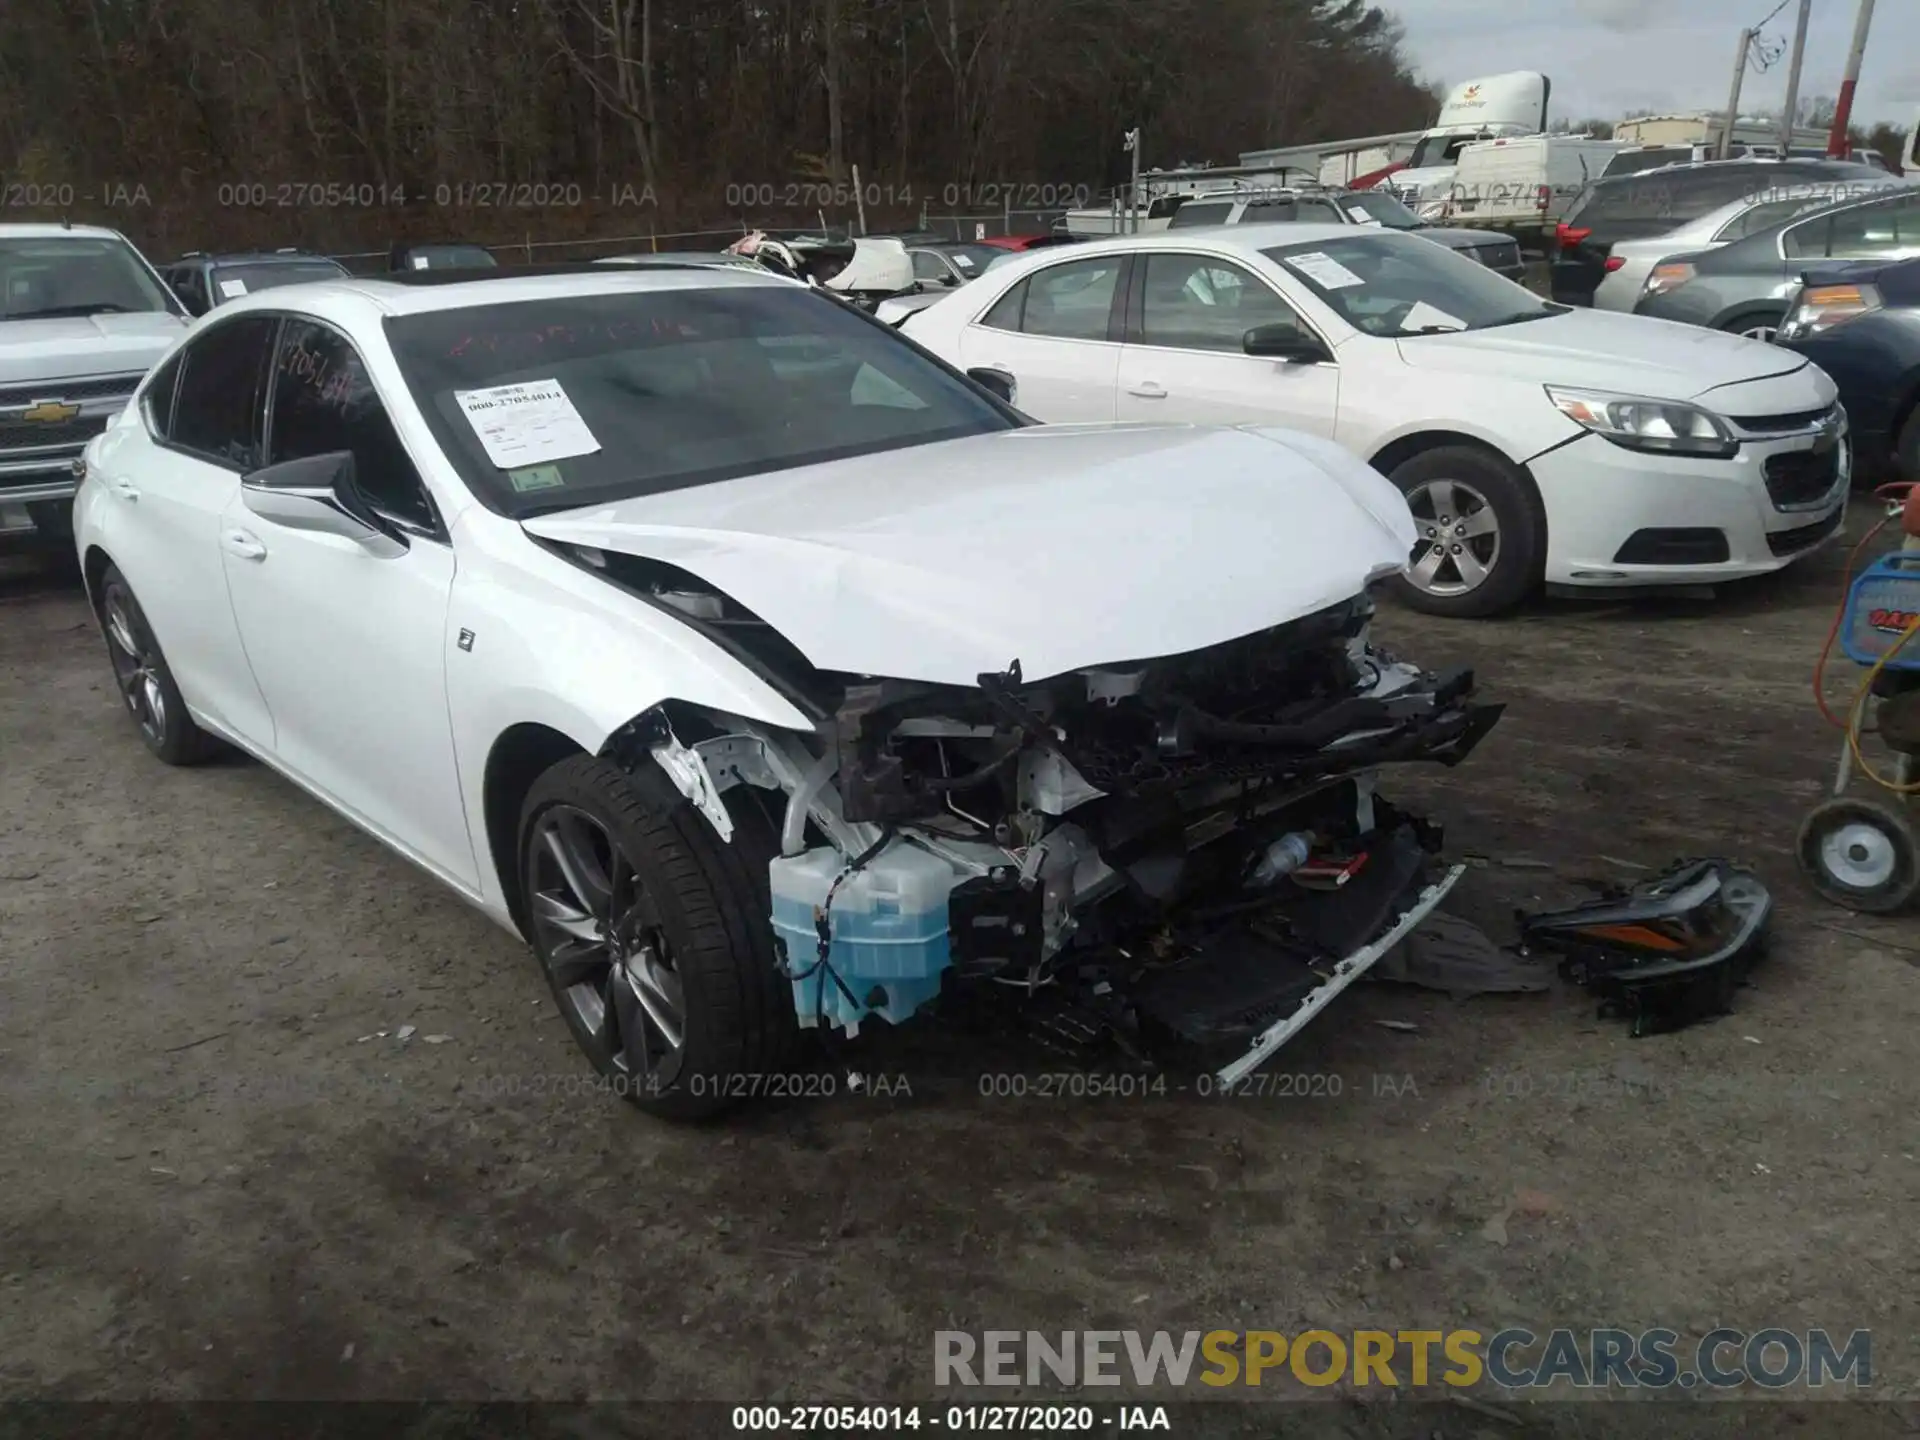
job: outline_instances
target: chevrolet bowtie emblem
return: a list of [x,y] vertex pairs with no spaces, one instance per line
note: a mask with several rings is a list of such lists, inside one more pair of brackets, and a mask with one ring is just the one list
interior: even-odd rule
[[20,414],[21,420],[32,423],[55,424],[70,420],[79,414],[80,406],[55,400],[41,400],[35,402]]

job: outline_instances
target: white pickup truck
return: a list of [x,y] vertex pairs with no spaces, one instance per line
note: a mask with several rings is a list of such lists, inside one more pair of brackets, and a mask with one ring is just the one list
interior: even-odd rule
[[126,404],[140,379],[190,323],[182,305],[136,248],[113,229],[53,224],[0,224],[0,551],[39,544],[62,548],[71,542],[71,501],[78,485],[74,466],[84,447]]

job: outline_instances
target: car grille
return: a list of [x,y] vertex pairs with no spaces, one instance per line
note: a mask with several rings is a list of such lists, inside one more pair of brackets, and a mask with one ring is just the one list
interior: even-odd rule
[[87,400],[131,396],[142,378],[142,374],[125,374],[85,379],[44,381],[0,388],[0,409],[28,406],[40,400],[53,399],[71,403]]
[[1809,429],[1832,414],[1839,407],[1828,407],[1804,411],[1752,416],[1728,416],[1734,424],[1750,434],[1776,434],[1796,432]]
[[80,446],[104,430],[110,417],[106,415],[93,415],[52,424],[0,419],[0,460],[12,455],[66,446]]
[[1785,557],[1807,549],[1825,539],[1839,529],[1844,519],[1844,507],[1836,509],[1830,516],[1814,524],[1781,531],[1769,532],[1767,539],[1774,556]]
[[1838,480],[1840,451],[1839,443],[1831,441],[1818,448],[1777,453],[1766,458],[1763,471],[1769,496],[1775,508],[1784,510],[1818,504],[1826,498]]
[[1614,556],[1614,563],[1676,566],[1725,563],[1730,557],[1730,547],[1724,531],[1709,527],[1683,528],[1642,529],[1633,533]]

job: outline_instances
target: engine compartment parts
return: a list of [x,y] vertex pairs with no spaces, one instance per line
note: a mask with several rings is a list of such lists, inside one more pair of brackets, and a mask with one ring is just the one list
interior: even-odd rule
[[1720,858],[1680,861],[1661,874],[1588,903],[1562,910],[1519,914],[1522,941],[1562,956],[1561,973],[1601,997],[1601,1014],[1629,1019],[1634,1036],[1663,1032],[1731,1012],[1733,994],[1764,952],[1774,900],[1764,883],[1751,871]]

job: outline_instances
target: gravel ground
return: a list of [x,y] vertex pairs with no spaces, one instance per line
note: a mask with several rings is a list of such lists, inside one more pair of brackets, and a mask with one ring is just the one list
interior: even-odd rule
[[[100,641],[74,581],[14,563],[0,574],[0,1389],[6,1399],[931,1399],[930,1333],[941,1328],[1420,1328],[1871,1327],[1878,1398],[1915,1399],[1920,985],[1911,923],[1846,916],[1807,897],[1789,855],[1794,830],[1829,776],[1835,742],[1811,706],[1806,677],[1834,600],[1840,555],[1705,603],[1541,605],[1505,623],[1466,625],[1384,614],[1389,642],[1433,666],[1470,660],[1510,711],[1458,771],[1401,774],[1390,787],[1447,822],[1453,850],[1480,858],[1458,905],[1507,939],[1512,907],[1577,898],[1583,876],[1631,877],[1683,854],[1731,853],[1757,864],[1781,900],[1774,952],[1729,1019],[1638,1041],[1575,990],[1459,1001],[1385,984],[1357,987],[1292,1046],[1277,1069],[1321,1078],[1312,1097],[1016,1099],[981,1095],[977,1058],[938,1032],[893,1036],[875,1062],[911,1092],[767,1104],[713,1128],[668,1128],[592,1091],[533,963],[517,944],[267,769],[244,760],[176,771],[149,758],[114,696]],[[1341,1435],[1625,1434],[1627,1407],[1489,1397],[1497,1411],[1386,1404],[1358,1395],[1286,1411]],[[1635,1411],[1634,1434],[1906,1434],[1899,1408],[1800,1398]]]

